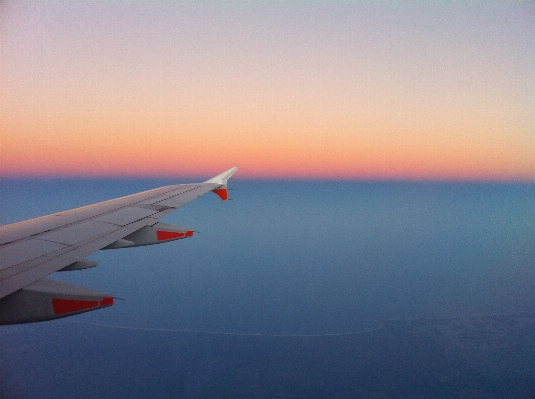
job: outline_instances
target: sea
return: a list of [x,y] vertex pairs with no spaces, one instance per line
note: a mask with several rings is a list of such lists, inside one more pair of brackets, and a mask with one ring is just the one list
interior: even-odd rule
[[[352,181],[288,181],[234,179],[230,180],[230,201],[223,202],[210,193],[176,210],[161,221],[195,230],[194,237],[153,246],[100,251],[87,257],[99,265],[87,270],[55,273],[51,278],[106,292],[116,297],[114,306],[55,321],[0,327],[0,398],[376,398],[535,398],[535,183]],[[7,224],[188,180],[154,179],[1,179],[0,184],[0,224]]]

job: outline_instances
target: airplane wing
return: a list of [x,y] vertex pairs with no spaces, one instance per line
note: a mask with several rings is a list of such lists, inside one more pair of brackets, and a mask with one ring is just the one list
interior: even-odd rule
[[60,271],[78,270],[96,266],[95,262],[83,259],[97,250],[121,248],[156,244],[193,236],[193,231],[181,227],[159,222],[160,218],[181,206],[211,191],[216,193],[223,201],[228,199],[227,181],[237,171],[236,166],[202,183],[171,185],[79,208],[0,227],[0,325],[41,321],[64,317],[113,305],[113,297],[109,294],[45,278],[50,274]]

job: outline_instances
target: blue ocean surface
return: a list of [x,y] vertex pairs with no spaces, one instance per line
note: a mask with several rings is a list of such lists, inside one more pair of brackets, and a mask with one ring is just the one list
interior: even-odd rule
[[[277,181],[257,181],[234,179],[230,181],[232,201],[222,202],[213,194],[204,195],[161,220],[196,230],[195,237],[166,244],[98,252],[88,257],[100,265],[88,270],[55,274],[52,278],[107,292],[121,299],[109,308],[52,322],[0,327],[0,397],[315,397],[359,397],[352,387],[361,384],[345,372],[357,367],[340,359],[367,340],[354,333],[381,328],[385,321],[429,320],[533,313],[535,302],[535,184],[500,183]],[[0,181],[0,224],[7,224],[166,185],[177,181],[137,179],[69,179],[65,180],[7,179]],[[336,378],[323,369],[301,370],[301,381],[296,375],[264,380],[270,369],[292,364],[294,370],[312,362],[334,362]],[[413,397],[409,387],[397,395],[395,384],[381,392],[382,383],[367,390],[367,397]],[[255,358],[269,352],[287,356],[297,347],[296,357],[265,363]],[[430,386],[423,390],[434,397],[446,388]],[[355,344],[339,341],[316,341],[323,338],[333,340],[351,336]],[[535,364],[535,353],[528,352],[527,364]],[[329,390],[329,386],[346,387],[343,391]],[[279,386],[280,378],[294,381]],[[225,376],[218,372],[224,362]],[[358,353],[372,348],[372,342]],[[495,394],[494,388],[480,388]]]

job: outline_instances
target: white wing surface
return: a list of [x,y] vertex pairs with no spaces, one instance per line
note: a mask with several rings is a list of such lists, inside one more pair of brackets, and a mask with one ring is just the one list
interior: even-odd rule
[[96,266],[96,262],[86,261],[85,257],[99,250],[156,244],[193,236],[193,231],[181,227],[159,222],[160,218],[177,208],[211,191],[215,192],[223,200],[228,199],[227,181],[239,168],[233,168],[203,183],[181,184],[163,187],[100,203],[0,227],[0,325],[41,321],[64,317],[112,305],[114,297],[105,293],[45,278],[56,271],[77,270]]

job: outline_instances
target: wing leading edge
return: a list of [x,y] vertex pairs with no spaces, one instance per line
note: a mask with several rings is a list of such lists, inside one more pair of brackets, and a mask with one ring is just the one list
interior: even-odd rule
[[224,200],[228,199],[227,182],[238,168],[234,167],[202,183],[180,184],[163,187],[75,209],[0,227],[0,325],[41,321],[64,317],[113,305],[113,297],[105,293],[45,278],[56,271],[78,270],[96,266],[95,262],[84,260],[86,256],[98,250],[157,244],[193,236],[193,231],[182,227],[159,222],[160,218],[181,206],[211,191]]

